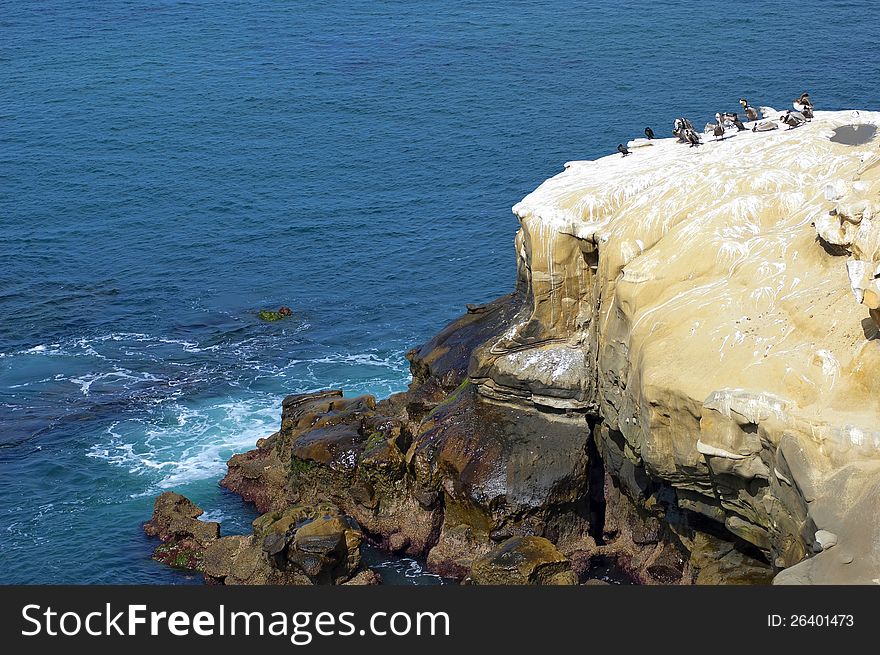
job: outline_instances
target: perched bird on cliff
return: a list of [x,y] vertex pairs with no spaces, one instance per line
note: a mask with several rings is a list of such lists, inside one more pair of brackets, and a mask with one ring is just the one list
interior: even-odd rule
[[630,152],[626,146],[625,147],[622,143],[617,145],[617,151],[621,153],[623,157],[627,156]]
[[725,131],[723,126],[720,121],[717,121],[713,129],[713,134],[716,141],[720,138],[724,138],[723,137]]
[[649,140],[653,140],[655,137],[653,130],[649,127],[646,127],[644,131],[644,132],[646,136]]
[[813,104],[808,93],[805,92],[798,98],[793,101],[793,108],[804,117],[805,121],[807,121],[813,118]]
[[801,112],[788,110],[784,115],[780,117],[779,121],[788,125],[789,129],[793,129],[806,123],[806,119]]
[[778,125],[771,120],[764,120],[756,122],[755,123],[752,128],[752,132],[760,132],[769,131],[773,130],[778,129]]
[[789,111],[790,115],[801,124],[808,122],[805,114],[799,111]]
[[673,135],[677,137],[681,143],[689,143],[691,147],[698,145],[701,143],[700,139],[691,122],[686,118],[680,117],[675,119],[673,127]]
[[684,134],[684,123],[682,118],[676,118],[674,121],[672,133],[674,137],[675,135],[681,141],[685,141]]
[[758,117],[758,113],[755,108],[748,104],[748,101],[744,98],[740,98],[739,102],[743,109],[748,121],[755,121]]
[[739,132],[746,129],[742,122],[740,120],[737,113],[733,112],[725,112],[720,114],[720,121],[718,118],[719,114],[716,114],[716,121],[722,124],[729,124],[735,126]]
[[811,98],[810,100],[809,94],[806,92],[792,102],[795,110],[803,112],[804,108],[809,107],[812,111],[813,105]]
[[694,132],[696,134],[692,123],[687,118],[679,117],[674,120],[673,130],[672,134],[678,138],[680,142],[689,142],[690,140],[687,135],[688,131]]

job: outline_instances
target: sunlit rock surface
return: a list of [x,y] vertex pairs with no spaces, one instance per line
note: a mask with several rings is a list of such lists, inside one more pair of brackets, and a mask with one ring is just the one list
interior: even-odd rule
[[853,125],[873,135],[880,120],[878,112],[820,112],[804,127],[760,132],[729,130],[723,141],[704,134],[704,145],[691,149],[667,138],[595,161],[573,161],[513,208],[522,225],[516,240],[519,282],[527,298],[515,316],[475,352],[469,373],[483,399],[549,412],[586,412],[601,421],[594,432],[607,469],[637,493],[658,481],[676,492],[675,507],[706,517],[767,555],[781,582],[871,583],[880,580],[880,346],[876,338],[880,290],[880,139],[832,141],[835,128]]
[[[880,314],[880,235],[875,224],[880,208],[880,113],[818,112],[812,122],[792,130],[778,124],[779,112],[762,106],[762,122],[691,149],[670,138],[630,143],[631,154],[572,163],[513,208],[523,227],[516,236],[517,275],[514,293],[468,311],[408,355],[414,380],[407,391],[383,400],[345,397],[341,389],[293,395],[284,400],[279,431],[229,461],[223,484],[273,517],[294,516],[305,507],[332,505],[357,537],[387,551],[426,558],[428,568],[444,576],[486,584],[559,582],[669,584],[880,583],[880,341],[877,337]],[[258,544],[256,536],[219,538],[204,554],[209,579],[309,583],[361,579],[339,519],[325,521],[325,559],[304,561],[293,533]]]

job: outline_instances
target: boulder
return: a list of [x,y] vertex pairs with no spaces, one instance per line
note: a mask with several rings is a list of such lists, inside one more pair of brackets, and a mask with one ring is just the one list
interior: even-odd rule
[[[211,582],[219,584],[284,584],[288,585],[341,584],[362,573],[360,551],[362,535],[355,522],[331,505],[315,506],[298,505],[264,514],[253,521],[253,535],[225,537],[215,541],[208,547],[204,557],[204,572]],[[361,576],[360,581],[367,580],[366,576]]]
[[577,584],[577,579],[571,568],[571,562],[548,540],[541,537],[528,536],[510,538],[497,547],[474,561],[470,571],[469,582],[479,585],[572,585]]
[[204,513],[202,509],[182,495],[172,492],[166,492],[155,498],[153,516],[143,527],[147,535],[159,538],[163,542],[153,551],[153,559],[180,569],[202,571],[204,567],[204,554],[207,547],[220,537],[220,524],[216,522],[204,522],[197,518]]

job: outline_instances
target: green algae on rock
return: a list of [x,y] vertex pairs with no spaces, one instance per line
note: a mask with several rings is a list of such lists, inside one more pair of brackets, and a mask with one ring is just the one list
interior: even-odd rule
[[207,522],[199,520],[204,511],[182,495],[172,492],[165,492],[155,499],[153,515],[143,527],[148,536],[158,537],[162,542],[153,552],[154,559],[179,569],[204,571],[204,554],[206,547],[220,536],[220,524],[216,522]]
[[282,306],[277,311],[269,310],[262,310],[258,313],[258,317],[263,321],[272,322],[281,320],[292,316],[292,311],[289,307]]

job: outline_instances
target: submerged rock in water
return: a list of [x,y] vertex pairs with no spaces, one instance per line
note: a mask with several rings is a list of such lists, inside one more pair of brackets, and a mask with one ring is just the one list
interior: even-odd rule
[[259,318],[264,321],[271,322],[278,321],[288,317],[292,316],[292,311],[289,307],[283,306],[276,311],[270,310],[261,310],[258,315]]

